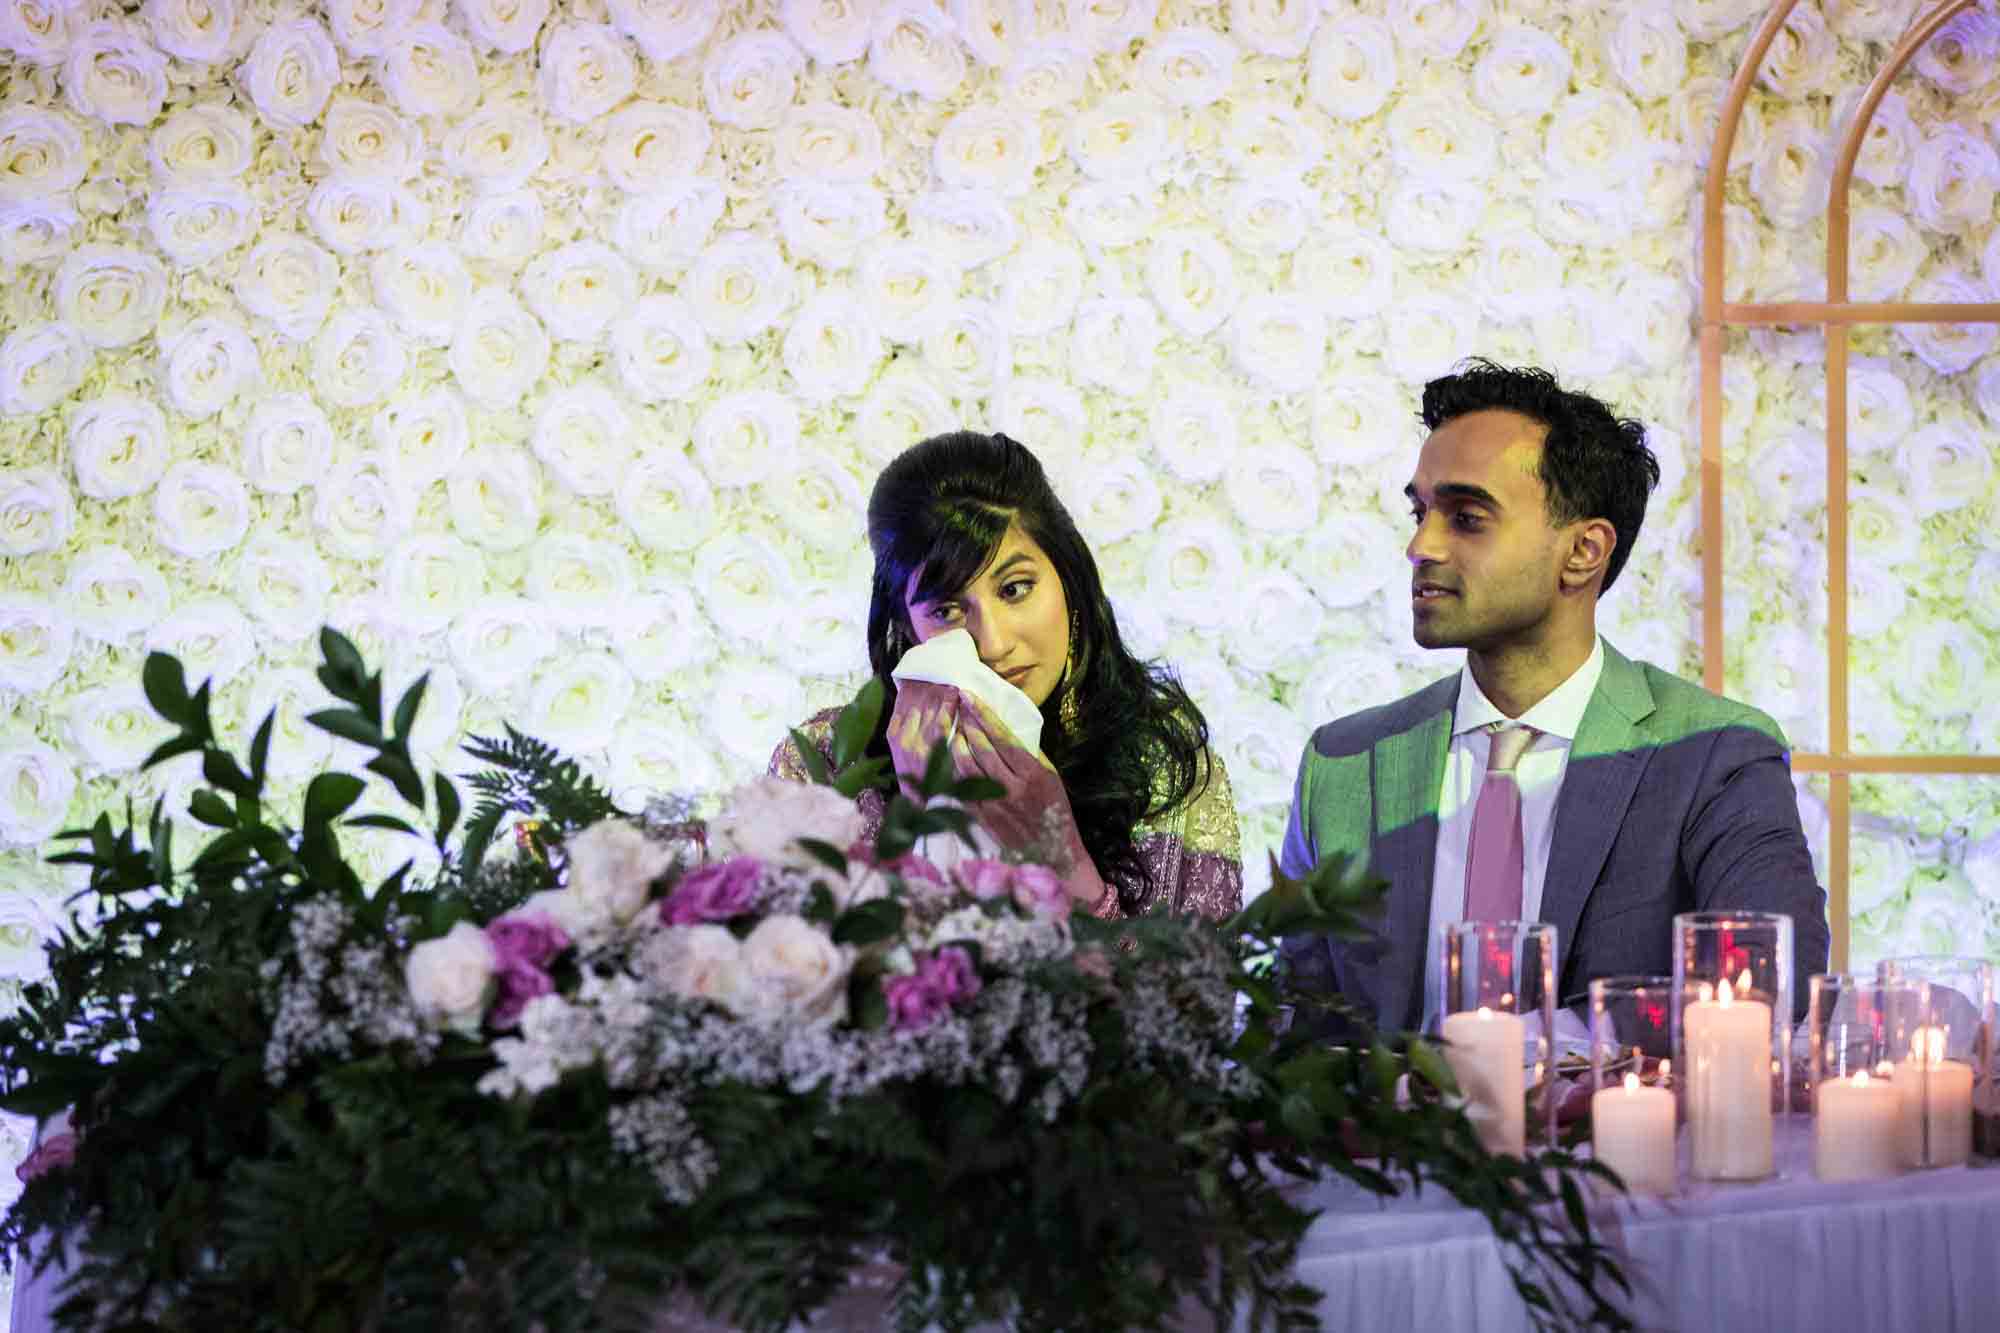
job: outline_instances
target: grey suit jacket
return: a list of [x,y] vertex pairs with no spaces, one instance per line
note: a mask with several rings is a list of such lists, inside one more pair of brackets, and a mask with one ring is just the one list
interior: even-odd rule
[[[1578,729],[1560,792],[1540,916],[1557,927],[1559,1002],[1577,1003],[1593,978],[1614,974],[1671,972],[1672,916],[1685,911],[1731,908],[1785,912],[1794,920],[1794,1008],[1803,1015],[1809,974],[1826,969],[1829,941],[1825,893],[1817,883],[1800,825],[1784,737],[1771,718],[1648,664],[1630,661],[1606,643],[1603,672]],[[1362,854],[1391,884],[1379,939],[1355,944],[1313,935],[1288,938],[1281,949],[1290,984],[1308,992],[1339,993],[1385,1029],[1415,1029],[1422,1019],[1439,803],[1458,689],[1456,673],[1400,700],[1338,719],[1317,729],[1302,759],[1280,861],[1284,874],[1300,877],[1330,853]]]

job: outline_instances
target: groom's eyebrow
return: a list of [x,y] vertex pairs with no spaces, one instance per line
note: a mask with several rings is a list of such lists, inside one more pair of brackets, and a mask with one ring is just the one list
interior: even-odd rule
[[[1471,483],[1444,482],[1439,484],[1435,489],[1433,502],[1448,500],[1476,503],[1497,510],[1503,507],[1498,498],[1485,488]],[[1406,494],[1413,500],[1417,498],[1414,485],[1405,487]]]

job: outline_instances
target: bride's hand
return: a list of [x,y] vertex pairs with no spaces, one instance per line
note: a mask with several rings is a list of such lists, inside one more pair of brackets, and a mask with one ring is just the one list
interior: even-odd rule
[[1040,753],[1027,749],[992,711],[976,700],[962,701],[951,751],[960,774],[985,776],[1004,788],[1003,796],[980,803],[975,813],[979,821],[1003,846],[1014,850],[1039,845],[1068,859],[1066,882],[1072,897],[1089,906],[1098,903],[1105,889],[1084,846],[1062,778]]
[[[962,697],[956,688],[922,681],[900,682],[886,737],[894,767],[906,796],[915,800],[933,748],[941,742],[948,742],[957,734]],[[972,776],[961,769],[960,776]]]

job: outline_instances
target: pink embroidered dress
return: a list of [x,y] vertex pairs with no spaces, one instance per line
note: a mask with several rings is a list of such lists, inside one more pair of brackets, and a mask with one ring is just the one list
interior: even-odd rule
[[[1148,888],[1137,914],[1149,913],[1164,903],[1168,912],[1223,920],[1241,908],[1243,882],[1238,819],[1226,770],[1212,750],[1203,752],[1209,779],[1190,799],[1160,815],[1139,822],[1133,836],[1148,874]],[[805,765],[790,737],[773,753],[769,773],[794,781],[809,781]],[[830,763],[833,728],[839,709],[827,709],[798,728]],[[883,792],[864,791],[858,804],[868,822],[865,837],[874,838],[887,805]],[[1122,914],[1114,888],[1107,886],[1105,895],[1092,909],[1097,916],[1112,917]]]

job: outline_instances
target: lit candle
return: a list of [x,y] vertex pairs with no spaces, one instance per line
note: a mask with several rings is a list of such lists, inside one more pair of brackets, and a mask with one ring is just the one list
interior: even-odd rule
[[1895,1175],[1900,1171],[1899,1132],[1902,1096],[1894,1083],[1872,1078],[1864,1070],[1847,1079],[1833,1078],[1819,1084],[1814,1111],[1813,1160],[1815,1176],[1824,1181],[1865,1180]]
[[1445,1016],[1442,1026],[1446,1059],[1467,1101],[1466,1112],[1487,1151],[1522,1157],[1525,1153],[1525,1097],[1524,1066],[1526,1027],[1521,1017],[1481,1007],[1476,1013],[1460,1012]]
[[1901,1097],[1899,1138],[1903,1163],[1912,1166],[1949,1166],[1965,1164],[1971,1153],[1973,1069],[1969,1064],[1944,1058],[1948,1030],[1927,1026],[1916,1031],[1912,1055],[1894,1069],[1893,1082]]
[[[1738,999],[1727,978],[1713,994],[1704,984],[1701,999],[1687,1005],[1683,1015],[1692,1173],[1701,1179],[1761,1180],[1773,1171],[1773,1119],[1771,1101],[1772,1006],[1756,999]],[[1746,970],[1737,984],[1747,991],[1751,978]]]
[[1664,1088],[1642,1084],[1636,1074],[1626,1073],[1622,1087],[1602,1088],[1593,1094],[1591,1105],[1594,1158],[1617,1172],[1633,1192],[1672,1193],[1675,1188],[1675,1108],[1673,1094]]

